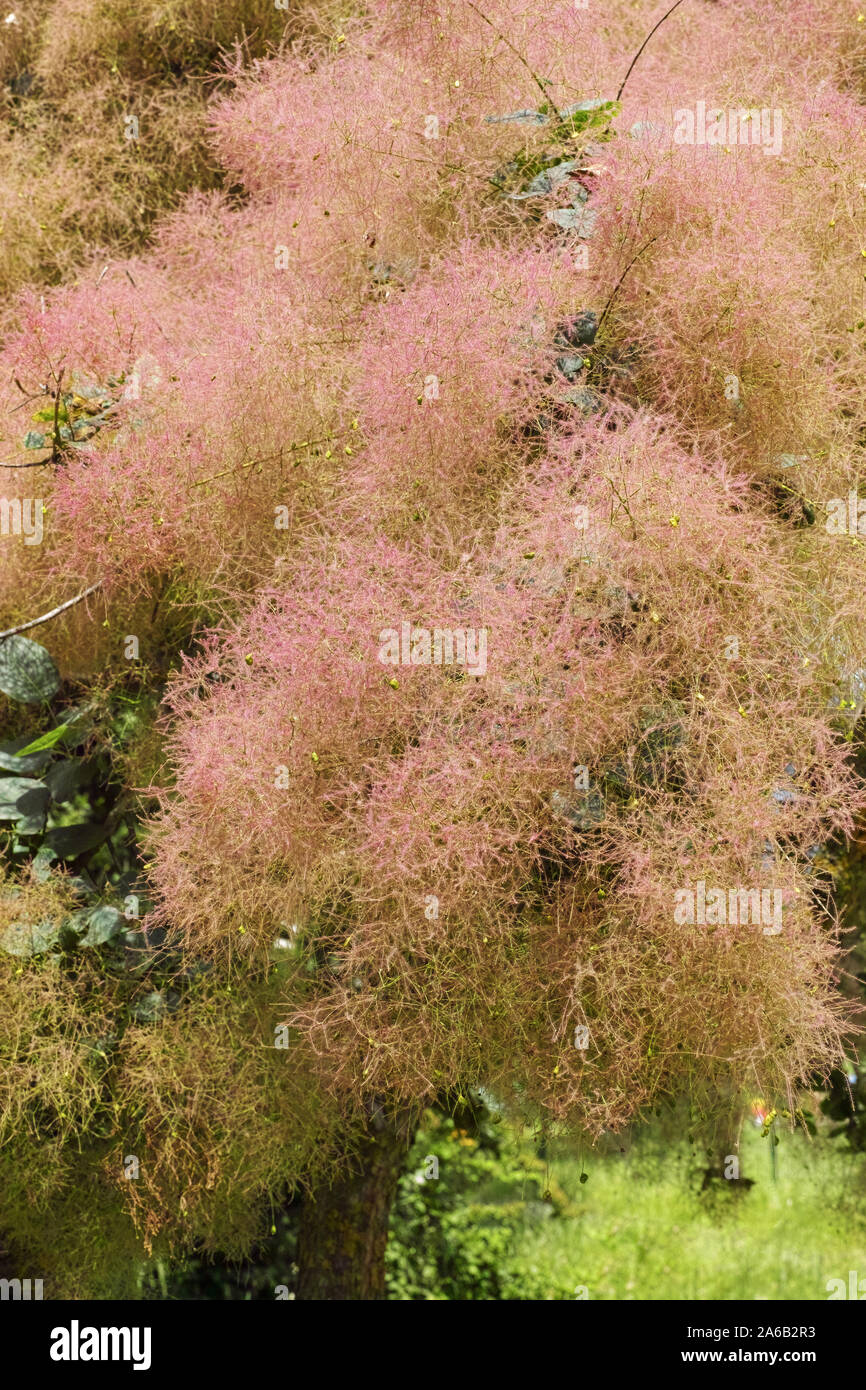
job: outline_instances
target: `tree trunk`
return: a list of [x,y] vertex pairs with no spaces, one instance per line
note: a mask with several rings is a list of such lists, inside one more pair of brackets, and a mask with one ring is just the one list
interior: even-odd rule
[[353,1173],[328,1188],[319,1189],[303,1203],[299,1227],[297,1299],[370,1301],[385,1299],[385,1256],[390,1212],[402,1166],[414,1133],[414,1111],[385,1116],[381,1108],[374,1110],[366,1135],[353,1157]]

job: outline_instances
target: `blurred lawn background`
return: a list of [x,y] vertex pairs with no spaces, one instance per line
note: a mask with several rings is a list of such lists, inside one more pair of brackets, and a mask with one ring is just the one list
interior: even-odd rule
[[[739,1146],[741,1185],[717,1178],[706,1188],[707,1152],[687,1139],[687,1125],[670,1118],[611,1141],[607,1153],[558,1152],[556,1140],[503,1123],[494,1101],[479,1105],[477,1097],[472,1103],[426,1113],[400,1182],[386,1258],[388,1298],[399,1301],[545,1300],[826,1301],[828,1279],[866,1278],[866,1154],[833,1137],[821,1117],[816,1137],[777,1121],[766,1138],[749,1115]],[[294,1296],[297,1208],[293,1203],[267,1217],[272,1226],[251,1261],[241,1266],[201,1258],[174,1269],[159,1264],[142,1276],[142,1297],[247,1300]]]
[[866,1215],[863,1201],[866,1159],[840,1148],[836,1141],[780,1130],[773,1177],[769,1137],[761,1138],[759,1129],[747,1123],[740,1146],[742,1169],[755,1181],[751,1189],[702,1192],[688,1143],[663,1145],[651,1132],[628,1152],[588,1161],[589,1181],[580,1184],[581,1163],[565,1157],[551,1162],[552,1172],[575,1208],[575,1213],[526,1225],[514,1245],[514,1267],[526,1269],[528,1278],[547,1280],[552,1290],[585,1285],[590,1299],[621,1300],[826,1300],[829,1278],[848,1279],[849,1268],[866,1275]]

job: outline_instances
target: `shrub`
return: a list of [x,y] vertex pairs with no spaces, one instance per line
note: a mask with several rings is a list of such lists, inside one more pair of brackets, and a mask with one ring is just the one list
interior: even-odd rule
[[156,219],[179,204],[188,190],[220,187],[224,175],[208,141],[208,100],[214,90],[226,89],[241,69],[289,41],[324,42],[335,26],[327,5],[276,8],[272,0],[212,5],[193,0],[138,4],[123,0],[42,0],[23,11],[17,6],[0,33],[0,110],[4,119],[0,189],[3,217],[0,257],[0,294],[9,294],[25,282],[65,280],[100,247],[105,255],[128,254],[145,242]]
[[[483,16],[456,1],[413,14],[389,3],[307,36],[251,71],[210,112],[215,154],[246,196],[201,190],[163,222],[150,251],[48,294],[24,293],[3,347],[3,428],[13,454],[9,488],[39,490],[48,533],[35,556],[22,538],[2,551],[4,610],[12,627],[92,588],[49,629],[63,677],[118,688],[126,633],[141,635],[154,697],[170,671],[147,865],[155,906],[146,930],[166,934],[176,970],[206,974],[157,1020],[136,1018],[124,987],[107,1007],[124,1025],[109,1086],[119,1111],[107,1128],[104,1177],[151,1246],[253,1239],[257,1196],[321,1180],[385,1102],[417,1107],[451,1089],[493,1085],[516,1112],[551,1117],[593,1140],[685,1089],[706,1117],[747,1085],[795,1106],[797,1086],[839,1064],[853,1012],[837,995],[837,925],[813,863],[820,845],[852,834],[865,802],[850,747],[863,703],[862,548],[829,535],[824,514],[859,475],[859,247],[853,183],[863,129],[853,97],[828,87],[849,66],[828,8],[794,7],[827,25],[828,47],[807,74],[785,84],[773,63],[786,11],[763,3],[721,100],[761,90],[793,112],[784,158],[775,163],[753,148],[716,156],[626,134],[633,115],[659,115],[722,74],[740,33],[735,9],[713,7],[707,62],[696,72],[681,12],[617,105],[610,75],[633,49],[633,16],[592,39],[573,12],[493,0]],[[679,893],[700,882],[781,894],[785,925],[689,921],[674,913]],[[485,634],[484,671],[425,655],[392,668],[381,650],[405,625]],[[144,1182],[124,1185],[118,1158],[130,1135],[150,1156]],[[142,64],[176,53],[143,13]],[[274,1008],[292,1034],[292,1070],[271,1049]],[[483,1280],[491,1264],[454,1226],[455,1251]],[[79,976],[64,964],[59,986],[76,1030]],[[730,410],[722,385],[727,372],[743,383],[742,410]],[[835,238],[816,230],[814,208],[833,201]],[[187,42],[200,11],[178,10],[178,42]],[[424,139],[431,104],[438,110],[440,143]],[[722,261],[707,241],[719,228],[731,249]],[[489,1234],[491,1251],[505,1250],[507,1222]]]

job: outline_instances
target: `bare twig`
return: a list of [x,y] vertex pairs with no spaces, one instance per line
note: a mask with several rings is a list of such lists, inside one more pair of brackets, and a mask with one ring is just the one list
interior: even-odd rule
[[530,74],[544,97],[545,103],[549,103],[559,122],[563,119],[559,111],[541,79],[530,66],[526,59],[514,45],[471,0],[464,0],[469,6],[497,35],[511,50]]
[[627,81],[639,58],[653,35],[661,25],[674,11],[682,2],[682,0],[676,0],[676,2],[649,32],[634,57],[628,69],[617,93],[616,100],[619,101]]
[[59,372],[55,377],[56,385],[53,432],[51,461],[55,462],[59,461],[61,453],[60,449],[59,422],[59,411],[61,400],[61,388],[63,376],[62,366]]
[[608,474],[603,475],[608,482],[614,495],[617,499],[628,517],[631,526],[632,534],[632,540],[636,542],[638,538],[636,524],[629,505],[627,494],[624,498],[615,485],[613,480]]
[[46,394],[47,390],[47,386],[41,386],[37,392],[29,393],[24,387],[17,376],[13,376],[14,383],[25,398],[24,404],[31,400],[35,399]]
[[101,587],[104,580],[100,579],[94,584],[73,598],[59,605],[45,614],[9,629],[0,633],[0,640],[7,638],[47,622],[80,602],[92,594]]
[[[291,453],[303,448],[312,447],[332,441],[335,435],[330,434],[319,439],[299,441],[284,447]],[[278,453],[260,458],[256,458],[238,466],[237,471],[241,472],[257,464],[261,464],[282,458],[283,448]],[[218,473],[194,481],[192,486],[196,487],[213,481],[236,472],[234,464]]]
[[596,335],[600,332],[611,308],[614,300],[628,272],[639,258],[659,236],[655,235],[643,247],[639,249],[625,268],[607,301],[599,321]]
[[50,455],[46,459],[20,464],[8,462],[0,462],[0,467],[11,469],[23,469],[53,465],[55,461]]

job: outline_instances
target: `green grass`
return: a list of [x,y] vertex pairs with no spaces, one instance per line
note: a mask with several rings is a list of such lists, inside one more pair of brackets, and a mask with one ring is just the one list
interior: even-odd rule
[[581,1163],[571,1158],[551,1158],[550,1171],[574,1203],[575,1216],[551,1217],[523,1229],[513,1253],[513,1266],[535,1284],[549,1282],[551,1290],[585,1285],[589,1300],[826,1300],[829,1278],[848,1279],[849,1269],[866,1278],[866,1159],[828,1141],[782,1131],[776,1151],[776,1177],[771,1176],[770,1141],[749,1125],[741,1146],[742,1171],[756,1183],[749,1191],[735,1193],[726,1188],[715,1196],[700,1192],[700,1175],[686,1145],[665,1145],[651,1135],[626,1154],[586,1159],[587,1183],[580,1184]]

